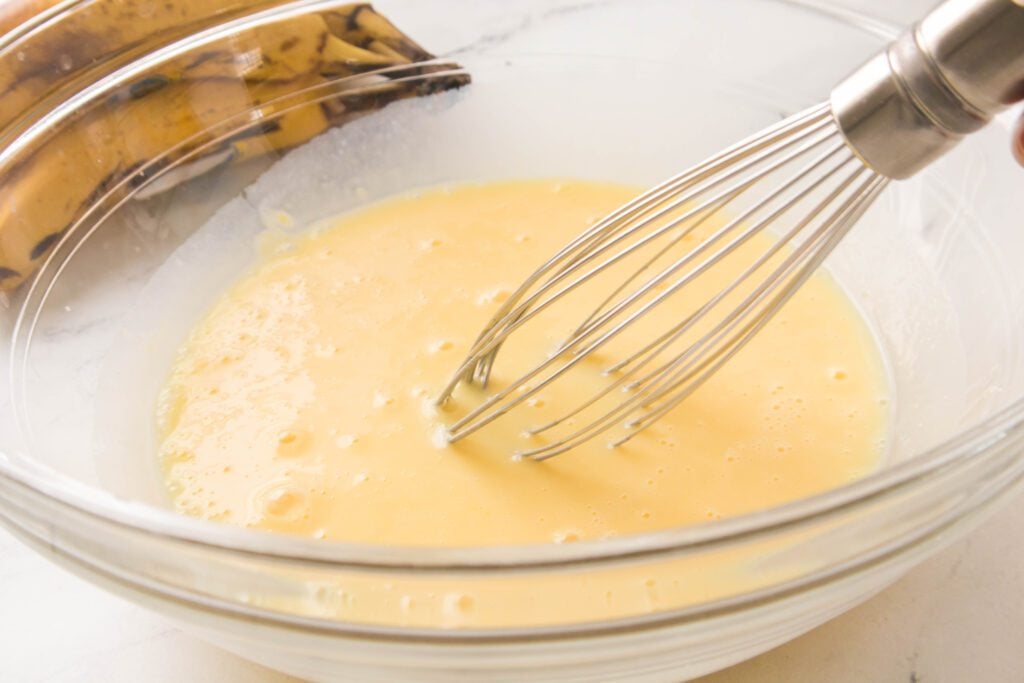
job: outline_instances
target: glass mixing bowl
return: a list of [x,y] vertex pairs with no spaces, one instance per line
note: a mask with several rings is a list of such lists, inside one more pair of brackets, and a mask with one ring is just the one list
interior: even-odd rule
[[[109,19],[110,0],[68,2],[0,42],[0,66],[33,59],[33,50],[53,49],[48,85],[0,124],[1,242],[10,247],[18,219],[45,205],[65,206],[70,227],[34,247],[37,271],[0,308],[0,352],[6,360],[0,395],[0,520],[29,545],[78,574],[169,616],[183,627],[230,650],[282,671],[315,680],[674,681],[716,670],[779,644],[859,603],[965,532],[1004,499],[1024,475],[1024,318],[1024,233],[1018,227],[1024,199],[1001,125],[992,125],[913,181],[891,186],[828,263],[871,324],[888,361],[894,398],[887,458],[878,473],[834,491],[745,516],[655,533],[568,545],[440,549],[357,545],[280,536],[177,516],[163,498],[153,447],[153,406],[174,349],[211,299],[256,258],[255,237],[265,229],[290,230],[391,194],[440,183],[558,175],[651,184],[735,140],[826,97],[831,85],[888,41],[895,31],[884,23],[821,3],[744,0],[645,1],[581,6],[570,2],[448,3],[386,3],[383,9],[411,34],[452,48],[447,59],[370,74],[319,73],[315,83],[283,80],[271,96],[258,96],[253,74],[269,30],[335,10],[337,2],[210,2],[209,10],[133,40],[126,30],[101,45],[52,48],[62,29]],[[164,131],[159,151],[112,175],[103,161],[114,142],[131,149],[132,135],[160,123],[120,109],[125,97],[145,96],[183,65],[219,51],[234,65],[214,82],[228,106],[209,113],[207,84],[183,89],[185,106],[204,114],[200,128]],[[477,613],[494,615],[513,600],[522,619],[495,627],[464,613],[457,623],[414,623],[384,593],[395,588],[422,596],[455,589],[475,596]],[[314,106],[347,122],[286,153],[279,137],[289,120]],[[347,601],[373,599],[381,606],[372,624],[337,618]],[[692,585],[685,599],[665,600],[651,575]],[[113,115],[116,123],[91,136],[80,132],[96,112]],[[85,150],[68,170],[65,142],[70,130]],[[72,185],[84,178],[97,186],[84,202],[72,202]],[[573,622],[558,618],[561,603],[577,605]],[[33,163],[44,182],[17,182]],[[392,101],[396,92],[435,92],[439,94]],[[473,83],[451,91],[463,72]]]

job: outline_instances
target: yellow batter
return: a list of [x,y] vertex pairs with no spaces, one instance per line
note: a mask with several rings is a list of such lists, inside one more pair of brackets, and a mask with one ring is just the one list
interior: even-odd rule
[[[455,445],[440,448],[433,437],[446,414],[429,411],[430,402],[506,294],[562,244],[635,193],[634,188],[583,182],[530,181],[461,186],[397,199],[343,217],[300,238],[275,242],[274,253],[226,293],[197,327],[178,355],[159,407],[162,464],[173,503],[183,513],[234,524],[317,537],[369,543],[449,546],[578,541],[684,525],[763,508],[835,487],[868,472],[878,464],[885,423],[885,384],[879,356],[859,316],[826,276],[816,276],[747,348],[679,409],[620,449],[607,449],[602,438],[544,463],[512,460],[523,426],[545,422],[598,386],[579,381],[560,383],[507,419]],[[532,363],[568,330],[557,318],[529,329],[498,358],[496,384]],[[708,298],[710,286],[691,295]]]

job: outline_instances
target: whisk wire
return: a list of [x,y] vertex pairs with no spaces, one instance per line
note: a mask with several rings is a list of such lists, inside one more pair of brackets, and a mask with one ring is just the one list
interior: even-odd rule
[[[499,318],[495,316],[488,330],[475,342],[462,366],[455,372],[460,377],[472,371],[475,363],[478,373],[481,362],[488,368],[500,346],[511,334],[558,301],[595,277],[665,234],[675,229],[695,216],[701,216],[671,242],[676,243],[690,234],[719,208],[723,206],[764,177],[820,145],[829,138],[825,136],[815,138],[750,177],[707,200],[589,270],[539,303],[536,303],[550,288],[621,241],[621,237],[610,238],[604,237],[603,243],[592,242],[583,259],[568,264],[546,281],[542,287]],[[741,164],[741,168],[726,175],[713,183],[683,195],[661,210],[629,228],[630,233],[639,232],[656,220],[693,201],[704,192],[749,168],[751,164]],[[447,397],[457,382],[453,382],[442,394],[442,399]],[[837,153],[843,146],[839,142],[831,151]],[[658,206],[638,212],[639,217]],[[808,132],[819,130],[820,126],[810,126]],[[759,156],[752,161],[758,162],[764,159]],[[534,284],[539,278],[530,277]],[[789,145],[795,145],[797,141],[791,141]],[[806,175],[804,171],[797,180]],[[672,247],[670,243],[663,251]]]
[[[856,200],[857,205],[847,210],[819,245],[810,250],[811,255],[799,270],[793,280],[786,284],[776,298],[738,333],[733,333],[732,329],[726,329],[721,336],[735,334],[729,345],[721,348],[713,362],[697,371],[703,370],[702,374],[694,380],[693,373],[684,377],[665,390],[666,395],[688,381],[683,391],[677,391],[659,405],[651,405],[646,413],[626,423],[627,434],[609,445],[614,447],[624,443],[668,412],[674,409],[687,398],[751,340],[814,272],[827,255],[841,239],[886,183],[885,179],[876,176],[864,182],[864,195]],[[764,293],[762,299],[776,289],[776,284]],[[649,401],[661,400],[661,397],[652,397]]]
[[[646,283],[638,290],[601,316],[585,329],[578,333],[578,338],[583,338],[626,308],[710,249],[717,243],[753,217],[768,202],[763,200],[705,239],[697,248],[688,252]],[[755,223],[709,257],[694,269],[688,272],[683,278],[661,294],[649,305],[640,310],[640,314],[646,313],[655,305],[664,301],[686,284],[698,277],[765,229],[770,222],[807,195],[812,189],[805,189],[773,214]],[[806,167],[794,178],[782,186],[779,193],[787,191],[844,148],[838,144]],[[829,176],[837,169],[828,172]],[[572,339],[566,344],[572,344]]]
[[[621,302],[592,322],[587,329],[568,339],[548,358],[522,376],[512,381],[504,388],[451,426],[451,438],[461,438],[481,428],[530,398],[574,367],[586,357],[610,341],[640,318],[719,262],[765,228],[769,223],[809,194],[812,188],[805,188],[770,215],[747,228],[652,300],[582,349],[577,349],[576,358],[571,359],[537,385],[524,390],[498,409],[494,410],[496,406],[545,370],[561,360],[561,356],[581,344],[603,326],[670,277],[691,263],[767,205],[767,200],[759,202],[705,240],[694,250],[685,254]],[[782,192],[788,191],[824,163],[837,156],[845,147],[837,142],[805,167],[783,186]],[[848,156],[827,171],[825,177],[829,177],[852,157]],[[525,320],[537,314],[536,308],[526,313],[520,320]],[[588,280],[600,271],[598,266],[585,276]],[[535,434],[544,430],[532,430]]]
[[[538,436],[568,425],[568,432],[549,437],[549,442],[519,452],[521,456],[543,461],[620,426],[625,432],[611,442],[620,446],[680,404],[759,332],[822,261],[885,185],[885,179],[866,168],[851,152],[837,130],[827,104],[782,121],[766,133],[748,139],[652,189],[598,221],[529,276],[492,316],[438,400],[444,403],[462,380],[486,385],[499,350],[520,329],[583,287],[613,277],[609,289],[549,356],[510,381],[450,425],[447,438],[455,442],[484,427],[543,391],[668,301],[683,294],[690,285],[719,271],[719,264],[740,258],[755,237],[769,231],[779,236],[759,252],[709,298],[603,370],[609,381],[588,397],[545,424],[529,428],[526,434]],[[681,245],[712,219],[728,210],[731,216],[690,248]],[[742,200],[742,206],[734,212],[729,208]],[[620,279],[617,268],[630,269]],[[611,396],[624,391],[622,400]]]
[[[860,188],[865,194],[850,199],[806,244],[798,256],[793,254],[775,273],[780,279],[768,279],[747,301],[751,304],[747,310],[766,298],[785,282],[784,277],[802,265],[794,279],[786,283],[782,291],[757,315],[750,319],[737,315],[713,337],[707,336],[671,362],[673,370],[660,376],[659,381],[635,394],[612,410],[555,442],[519,453],[521,457],[543,460],[560,454],[615,427],[621,419],[638,408],[649,406],[644,414],[625,423],[626,434],[609,445],[615,447],[623,444],[684,400],[736,353],[761,329],[811,274],[885,184],[885,180],[877,176],[866,179]],[[698,345],[715,350],[704,358],[696,354]],[[734,329],[744,321],[745,325],[737,333]],[[715,346],[724,339],[728,339],[728,344]],[[650,405],[664,399],[660,405]]]
[[[552,271],[562,279],[586,260],[590,251],[606,241],[610,234],[629,226],[629,221],[656,208],[667,198],[676,195],[685,188],[713,175],[736,159],[747,154],[756,154],[779,143],[786,147],[796,144],[813,132],[822,130],[830,121],[828,105],[821,105],[776,124],[760,136],[753,136],[729,148],[691,169],[675,176],[617,209],[568,244],[528,277],[498,309],[471,348],[464,363],[457,369],[449,383],[440,393],[437,403],[445,403],[460,381],[471,380],[485,384],[489,370],[481,377],[475,377],[474,373],[490,354],[491,362],[500,344],[488,344],[489,340],[506,328],[512,311],[521,306],[521,299],[539,282]],[[797,133],[803,134],[795,138],[789,137]]]
[[[838,187],[813,209],[796,226],[780,239],[776,241],[738,277],[704,304],[701,308],[664,334],[635,353],[610,368],[605,372],[614,372],[642,357],[645,363],[663,351],[680,336],[689,330],[700,317],[711,310],[727,296],[737,290],[744,281],[759,270],[791,241],[834,200],[859,176],[862,169],[858,169],[847,176]],[[636,381],[637,385],[644,384],[649,376],[659,372],[663,367]]]

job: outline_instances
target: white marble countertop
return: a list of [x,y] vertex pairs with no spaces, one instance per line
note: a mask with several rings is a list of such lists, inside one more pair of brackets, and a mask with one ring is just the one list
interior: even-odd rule
[[[1024,498],[1017,496],[981,528],[928,562],[871,601],[804,636],[765,655],[705,679],[717,683],[754,681],[907,682],[983,681],[993,683],[1024,681]],[[44,561],[0,529],[0,682],[73,681],[282,681],[290,679],[236,658],[177,631],[153,613],[108,594]],[[450,24],[443,36],[412,0],[379,0],[375,4],[407,31],[438,52],[446,52],[477,39],[464,24]],[[456,0],[479,21],[494,26],[486,35],[498,35],[518,27],[497,1]],[[846,3],[867,7],[892,20],[904,22],[931,4],[931,0],[866,0]],[[547,8],[546,0],[536,0],[537,7]]]

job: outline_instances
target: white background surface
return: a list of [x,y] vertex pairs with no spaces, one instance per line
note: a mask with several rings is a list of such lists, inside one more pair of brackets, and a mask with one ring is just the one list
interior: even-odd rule
[[[848,683],[867,681],[1016,683],[1024,680],[1024,498],[1019,496],[974,534],[918,568],[912,574],[871,601],[790,644],[705,680],[717,683],[760,681],[826,681]],[[153,614],[93,587],[44,561],[0,529],[0,681],[151,681],[155,683],[186,681],[282,681],[290,679],[245,662],[180,633]],[[381,0],[375,4],[411,34],[441,53],[471,38],[453,27],[449,35],[430,37],[418,25],[413,1]],[[930,0],[870,1],[844,3],[869,7],[887,18],[904,22],[931,4]],[[499,2],[472,2],[474,9],[500,15]]]

